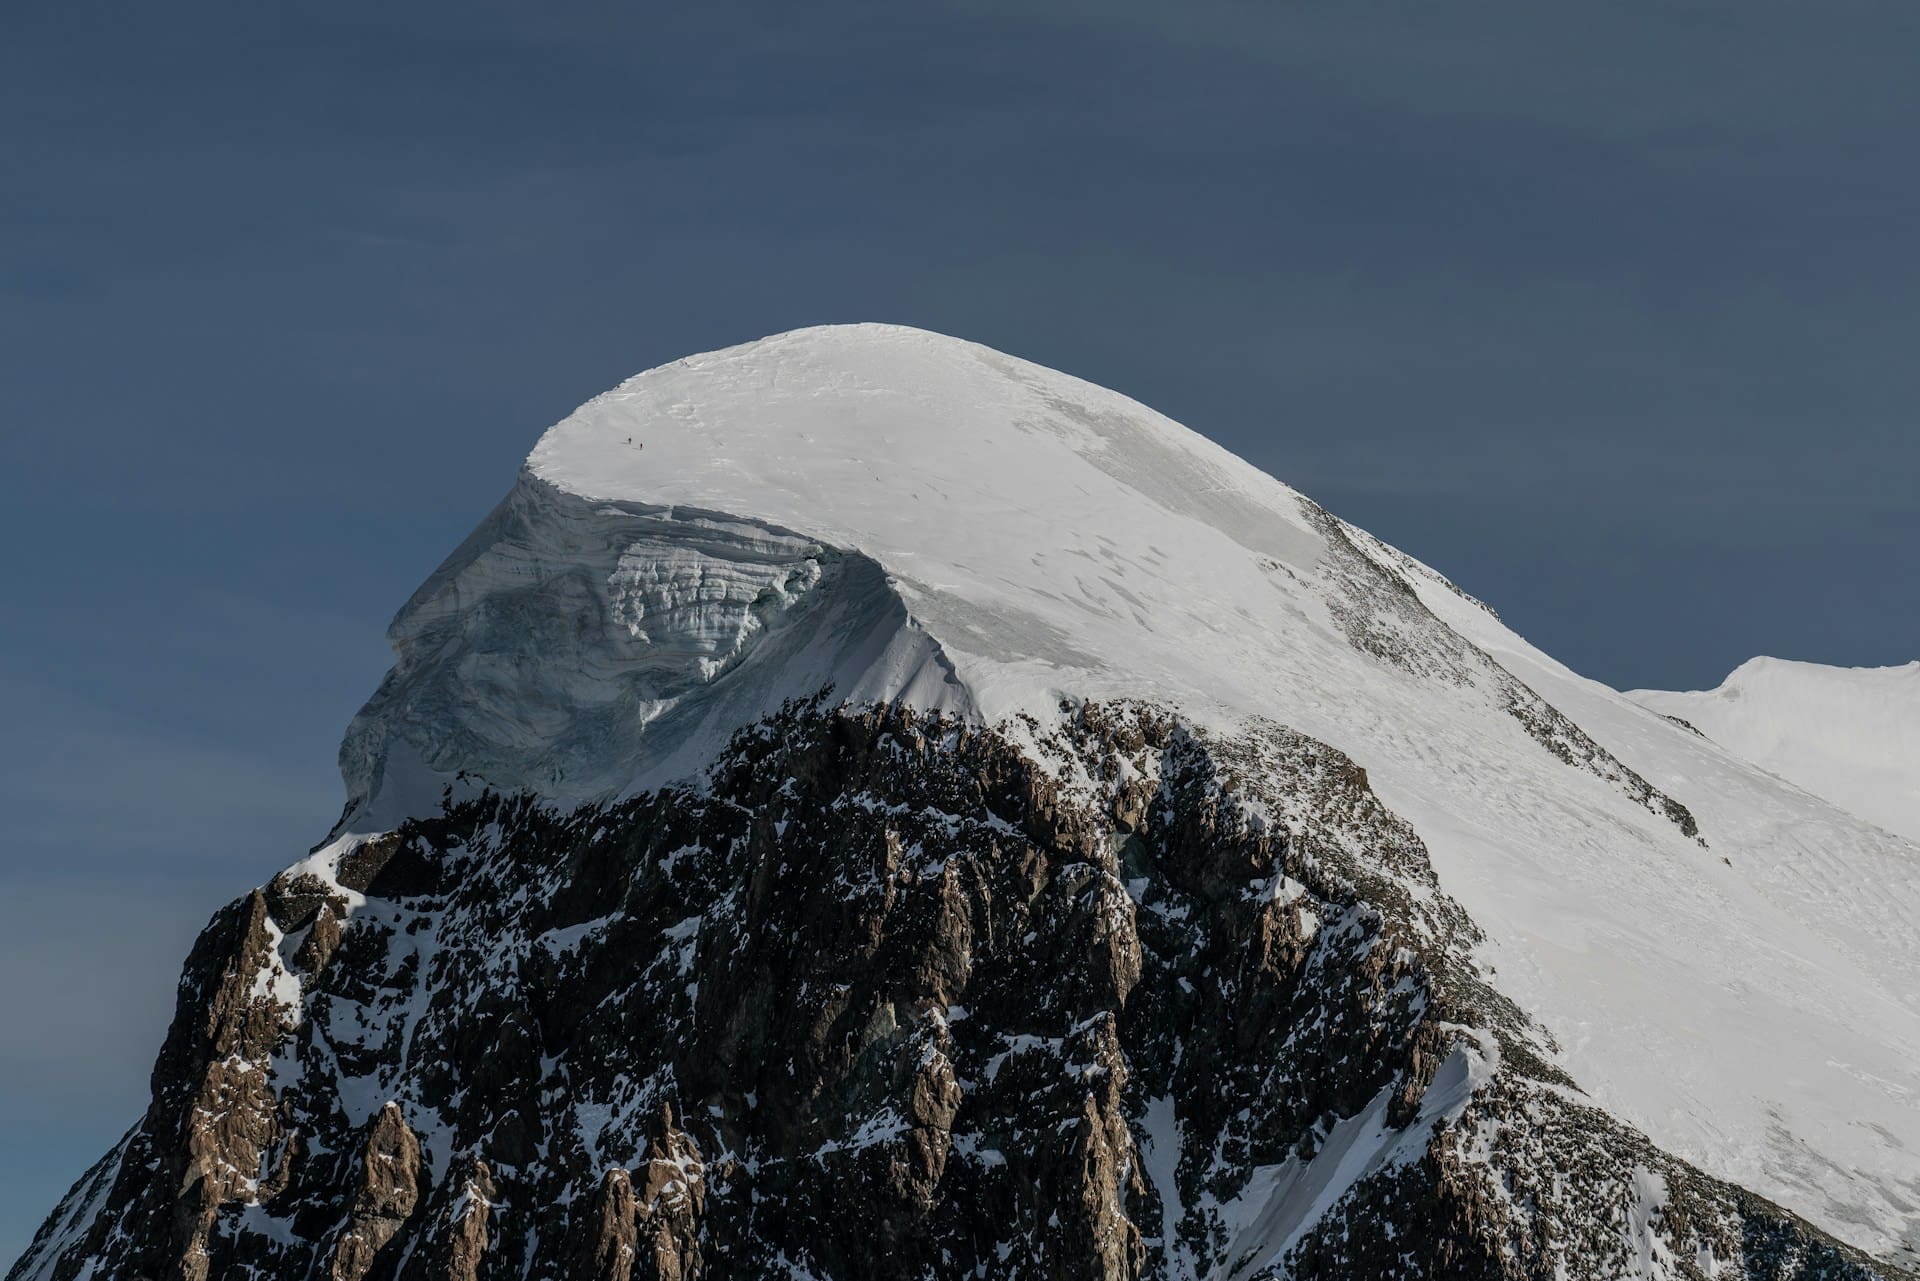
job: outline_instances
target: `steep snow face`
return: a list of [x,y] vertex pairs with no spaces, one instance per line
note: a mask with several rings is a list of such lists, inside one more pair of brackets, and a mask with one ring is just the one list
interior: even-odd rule
[[1920,661],[1886,668],[1846,668],[1760,657],[1741,665],[1714,690],[1689,692],[1635,691],[1628,696],[1659,713],[1681,718],[1721,745],[1816,795],[1894,833],[1920,841]]
[[694,774],[731,730],[794,695],[895,699],[1013,725],[1055,717],[1061,698],[1150,698],[1222,727],[1262,715],[1337,747],[1366,768],[1377,794],[1424,837],[1442,884],[1487,932],[1498,985],[1560,1040],[1563,1066],[1593,1098],[1680,1156],[1779,1201],[1851,1241],[1882,1252],[1920,1232],[1920,850],[1850,817],[1544,656],[1441,577],[1167,418],[1114,393],[978,346],[895,326],[806,329],[654,369],[591,401],[540,439],[513,494],[412,600],[393,625],[397,667],[351,729],[341,757],[354,799],[346,828],[371,832],[436,799],[458,770],[562,799],[635,789]]

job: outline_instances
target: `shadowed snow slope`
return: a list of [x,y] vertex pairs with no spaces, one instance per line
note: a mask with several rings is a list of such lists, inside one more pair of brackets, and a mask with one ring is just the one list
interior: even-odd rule
[[832,685],[840,698],[896,698],[995,721],[1056,716],[1061,698],[1139,697],[1171,702],[1204,723],[1267,716],[1341,748],[1366,768],[1377,793],[1426,839],[1442,883],[1486,929],[1496,982],[1560,1041],[1563,1065],[1589,1095],[1682,1157],[1773,1197],[1847,1239],[1879,1252],[1920,1237],[1920,857],[1914,845],[1839,811],[1544,656],[1439,576],[1178,424],[1117,394],[969,343],[893,326],[855,325],[798,331],[651,370],[590,402],[541,438],[511,496],[409,603],[393,626],[396,668],[351,728],[342,754],[355,830],[375,830],[438,794],[456,769],[560,798],[604,795],[693,774],[728,731],[784,699]]
[[1683,719],[1712,739],[1766,769],[1867,820],[1913,840],[1920,840],[1920,661],[1887,668],[1846,668],[1760,657],[1741,665],[1715,690],[1686,692],[1634,691],[1628,696],[1656,711]]

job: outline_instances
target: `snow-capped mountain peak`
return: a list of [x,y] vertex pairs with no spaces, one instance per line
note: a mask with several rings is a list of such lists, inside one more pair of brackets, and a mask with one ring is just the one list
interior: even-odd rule
[[148,1116],[72,1193],[14,1275],[66,1281],[91,1259],[174,1275],[478,1276],[494,1249],[532,1275],[699,1276],[704,1263],[805,1277],[1022,1274],[1122,1279],[1386,1274],[1415,1247],[1501,1275],[1765,1276],[1788,1264],[1851,1279],[1920,1236],[1920,851],[1544,655],[1444,578],[1184,427],[1116,393],[966,342],[893,325],[806,328],[650,370],[587,403],[540,438],[510,493],[404,606],[389,630],[396,662],[341,744],[350,808],[328,842],[219,916],[194,950]]
[[[350,731],[341,758],[365,830],[381,830],[437,796],[456,768],[500,786],[576,798],[619,794],[698,774],[739,724],[827,687],[840,699],[898,701],[994,724],[1055,718],[1062,701],[1146,698],[1223,729],[1262,717],[1334,745],[1364,765],[1383,800],[1424,834],[1444,882],[1493,936],[1487,954],[1513,996],[1560,1033],[1573,1078],[1666,1144],[1831,1223],[1862,1216],[1884,1240],[1914,1231],[1910,1215],[1840,1170],[1879,1168],[1919,1180],[1920,1118],[1864,1079],[1904,1080],[1920,1057],[1920,889],[1911,848],[1852,829],[1823,843],[1859,883],[1837,884],[1779,820],[1798,803],[1769,778],[1707,752],[1699,739],[1545,657],[1450,582],[1181,425],[1119,394],[964,341],[897,326],[841,325],[801,330],[660,366],[590,401],[540,438],[512,495],[416,595],[393,625],[397,666]],[[1762,988],[1750,982],[1757,957],[1778,947],[1796,958]]]

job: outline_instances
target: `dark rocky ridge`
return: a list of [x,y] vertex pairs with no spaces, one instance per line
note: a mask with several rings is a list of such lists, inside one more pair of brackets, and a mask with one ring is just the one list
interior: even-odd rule
[[[1471,963],[1476,927],[1439,889],[1418,835],[1374,798],[1363,770],[1335,750],[1276,725],[1222,737],[1141,705],[1069,707],[1057,726],[970,727],[891,707],[837,710],[815,700],[740,733],[705,785],[560,812],[526,796],[483,795],[280,879],[218,913],[192,951],[145,1118],[71,1193],[9,1278],[290,1278],[1175,1277],[1896,1276],[1775,1207],[1688,1168],[1594,1108],[1551,1065],[1551,1044]],[[1323,1185],[1343,1148],[1381,1154],[1277,1259],[1271,1226],[1301,1200],[1259,1208],[1259,1187]]]

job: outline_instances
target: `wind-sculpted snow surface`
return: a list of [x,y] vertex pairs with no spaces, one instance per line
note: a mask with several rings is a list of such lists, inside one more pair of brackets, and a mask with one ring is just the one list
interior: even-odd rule
[[219,917],[194,954],[148,1116],[60,1207],[15,1276],[607,1277],[1848,1276],[1895,1273],[1920,1227],[1920,852],[1551,661],[1443,577],[1126,397],[967,343],[889,326],[807,329],[653,370],[592,401],[541,439],[513,491],[394,620],[395,666],[341,746],[349,809],[324,848]]

